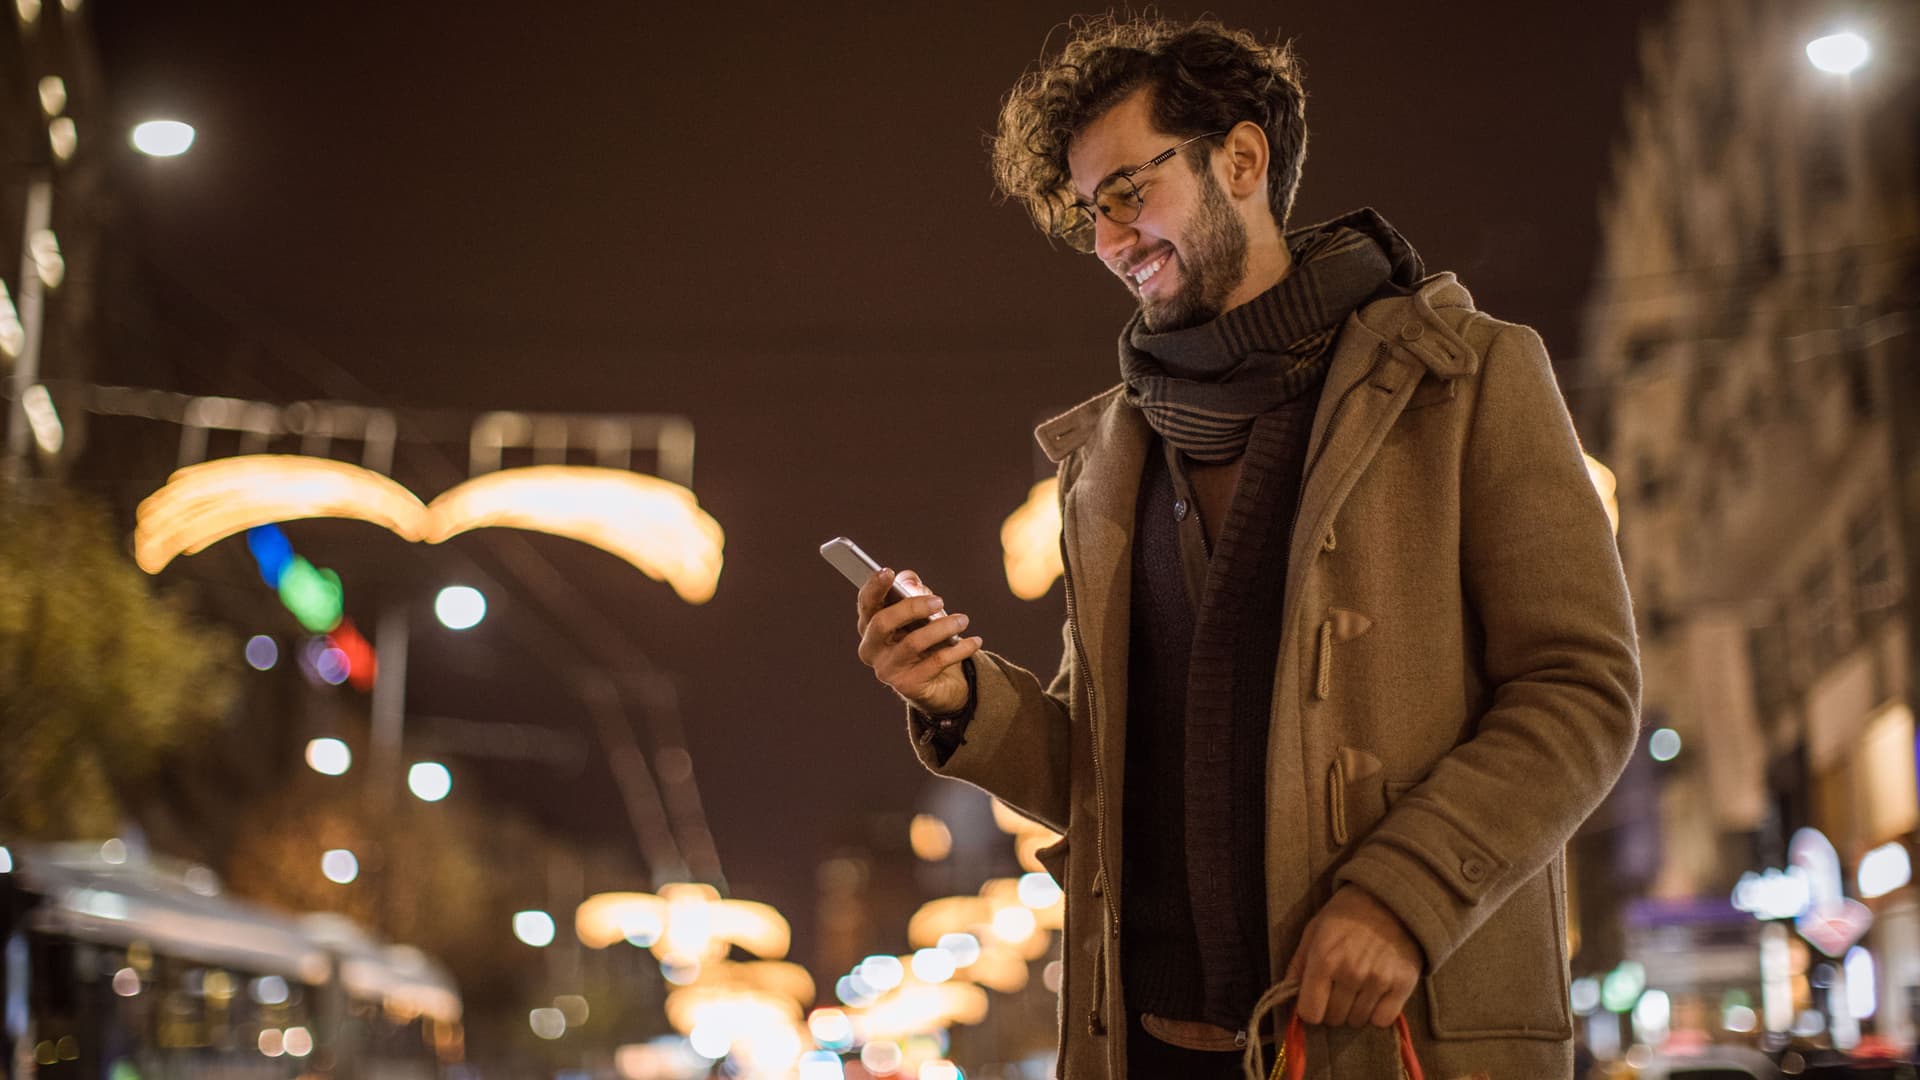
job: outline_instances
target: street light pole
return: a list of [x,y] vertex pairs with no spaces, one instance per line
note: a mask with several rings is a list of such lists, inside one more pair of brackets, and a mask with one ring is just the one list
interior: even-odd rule
[[[370,704],[371,730],[368,782],[373,788],[370,805],[375,821],[391,823],[401,804],[398,790],[404,729],[409,630],[407,612],[403,602],[391,602],[383,609],[376,626],[374,647],[377,663]],[[395,892],[393,879],[397,862],[389,843],[379,844],[376,899],[378,913],[390,932],[394,926],[392,903]]]

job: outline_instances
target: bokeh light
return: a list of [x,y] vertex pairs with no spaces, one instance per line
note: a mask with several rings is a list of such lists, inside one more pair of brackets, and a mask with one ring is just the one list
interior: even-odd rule
[[254,635],[245,645],[245,657],[249,665],[260,672],[272,669],[278,663],[279,651],[276,641],[271,637],[266,635]]
[[827,1007],[814,1010],[808,1019],[808,1028],[817,1043],[825,1049],[837,1051],[844,1050],[852,1045],[855,1035],[851,1021],[845,1012],[836,1008]]
[[131,138],[132,145],[143,154],[155,157],[174,157],[185,153],[193,144],[196,133],[192,126],[181,121],[164,119],[141,122],[132,129]]
[[1871,48],[1868,42],[1857,33],[1842,32],[1821,37],[1808,43],[1806,47],[1806,53],[1811,63],[1820,70],[1832,74],[1850,74],[1864,66],[1871,57]]
[[351,673],[351,663],[345,651],[331,645],[327,645],[318,650],[314,664],[317,675],[326,683],[337,686],[345,682]]
[[952,978],[957,968],[954,955],[941,948],[923,948],[912,954],[911,969],[916,979],[928,983],[940,983]]
[[452,784],[450,773],[446,766],[436,762],[417,762],[410,767],[407,781],[409,789],[417,798],[427,802],[437,802],[446,798],[450,792]]
[[980,943],[973,933],[954,932],[941,935],[936,946],[950,953],[954,959],[957,968],[964,968],[974,963],[979,959],[981,948]]
[[1858,893],[1862,899],[1874,899],[1907,885],[1911,879],[1911,860],[1903,841],[1893,841],[1870,850],[1861,858],[1856,875]]
[[1032,910],[1023,906],[1008,906],[995,912],[992,918],[992,928],[994,935],[1007,944],[1014,945],[1027,941],[1034,933],[1037,927],[1037,921]]
[[586,997],[577,994],[557,995],[553,1002],[553,1006],[561,1011],[570,1027],[577,1027],[584,1025],[590,1017],[590,1007]]
[[695,1026],[689,1037],[689,1042],[695,1052],[710,1060],[718,1060],[727,1056],[731,1049],[731,1036],[725,1025],[715,1021],[706,1021]]
[[322,859],[322,872],[327,879],[337,884],[348,884],[357,879],[359,871],[358,859],[352,851],[344,849],[332,849],[325,852]]
[[443,625],[452,630],[466,630],[478,625],[485,617],[487,607],[484,595],[471,586],[457,585],[444,588],[438,593],[435,602],[436,616]]
[[1042,872],[1024,874],[1019,880],[1017,886],[1017,894],[1022,904],[1033,909],[1042,909],[1049,908],[1063,899],[1063,893],[1050,874]]
[[1649,741],[1649,753],[1656,762],[1671,762],[1680,752],[1682,744],[1679,734],[1671,728],[1660,728],[1653,733]]
[[888,1040],[868,1042],[861,1050],[860,1059],[863,1066],[876,1076],[891,1076],[898,1072],[903,1060],[903,1050],[899,1043]]
[[948,827],[939,817],[929,814],[920,814],[913,817],[909,829],[910,845],[916,856],[922,860],[934,862],[945,860],[952,851],[952,836]]
[[823,1049],[805,1052],[800,1058],[798,1072],[798,1080],[844,1080],[845,1074],[839,1054]]
[[512,916],[513,933],[518,940],[532,947],[543,948],[551,945],[555,938],[555,924],[550,914],[542,910],[530,909],[517,912]]
[[856,970],[859,977],[865,984],[882,993],[898,987],[904,979],[904,967],[898,957],[880,954],[866,957]]
[[314,1041],[310,1030],[302,1025],[285,1029],[282,1041],[286,1055],[304,1058],[311,1054],[314,1048]]
[[311,739],[307,745],[305,757],[308,765],[315,771],[324,775],[335,776],[343,775],[351,768],[352,760],[351,750],[343,740],[329,737]]
[[135,997],[141,992],[142,985],[138,973],[131,967],[124,967],[116,971],[112,979],[112,988],[117,995],[123,997]]
[[864,981],[856,973],[843,976],[837,981],[835,990],[837,998],[844,1004],[853,1008],[864,1008],[872,1004],[878,997],[878,992]]
[[260,1053],[269,1058],[278,1058],[285,1052],[283,1032],[278,1028],[268,1027],[260,1031],[257,1040],[257,1045]]
[[290,989],[285,979],[277,975],[269,975],[253,980],[250,986],[250,994],[255,1001],[263,1005],[276,1006],[286,1003],[289,997]]
[[557,1008],[548,1007],[532,1009],[529,1014],[529,1025],[535,1036],[545,1040],[556,1040],[565,1035],[567,1024],[564,1014]]

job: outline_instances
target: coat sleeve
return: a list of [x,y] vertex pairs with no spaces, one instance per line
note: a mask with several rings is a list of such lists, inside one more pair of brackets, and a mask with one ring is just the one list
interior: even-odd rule
[[909,708],[908,734],[922,763],[934,773],[971,783],[1056,832],[1065,834],[1069,812],[1069,698],[1074,681],[1074,652],[1067,628],[1063,626],[1064,649],[1060,667],[1051,682],[1043,683],[1037,675],[987,650],[976,653],[976,681],[972,715],[961,743],[943,762],[924,716]]
[[1427,778],[1401,798],[1335,878],[1359,885],[1394,911],[1425,951],[1429,970],[1436,968],[1520,886],[1541,871],[1605,797],[1637,744],[1640,673],[1632,611],[1615,541],[1539,336],[1516,325],[1497,332],[1486,353],[1461,466],[1461,561],[1464,598],[1484,633],[1483,665],[1491,701],[1471,736],[1443,758]]

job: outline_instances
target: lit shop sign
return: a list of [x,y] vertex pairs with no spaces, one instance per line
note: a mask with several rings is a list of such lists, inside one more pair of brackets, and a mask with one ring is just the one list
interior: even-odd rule
[[1831,842],[1816,829],[1797,830],[1789,844],[1789,867],[1744,874],[1733,891],[1732,905],[1763,920],[1793,920],[1801,936],[1829,957],[1840,957],[1863,937],[1872,923],[1872,913],[1864,905],[1844,895],[1840,860]]

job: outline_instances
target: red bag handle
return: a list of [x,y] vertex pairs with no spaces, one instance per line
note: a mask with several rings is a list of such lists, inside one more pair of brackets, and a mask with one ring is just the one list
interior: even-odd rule
[[[1296,1009],[1291,1016],[1269,1080],[1305,1080],[1306,1060],[1304,1025]],[[1395,1027],[1400,1059],[1400,1080],[1426,1080],[1414,1050],[1409,1027],[1404,1015],[1396,1016]]]

